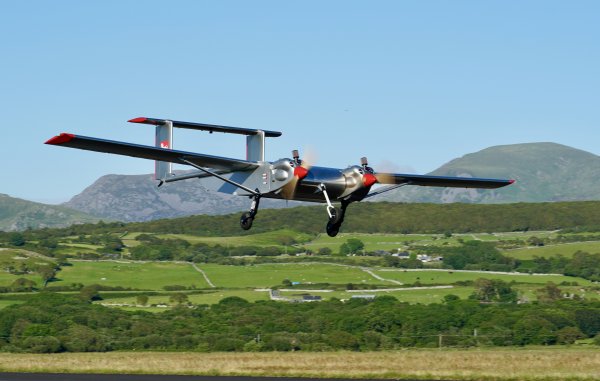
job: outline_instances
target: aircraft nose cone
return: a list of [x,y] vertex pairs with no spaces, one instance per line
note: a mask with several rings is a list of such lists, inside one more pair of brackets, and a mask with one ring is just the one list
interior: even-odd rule
[[294,168],[294,176],[301,180],[307,176],[308,172],[309,171],[305,168],[301,166],[298,166]]
[[363,183],[366,187],[370,187],[371,186],[377,182],[377,178],[372,174],[368,173],[363,176]]

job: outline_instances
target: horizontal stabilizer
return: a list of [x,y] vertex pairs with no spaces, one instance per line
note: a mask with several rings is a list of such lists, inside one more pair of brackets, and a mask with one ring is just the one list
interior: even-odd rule
[[[246,135],[257,135],[260,130],[235,127],[208,124],[176,121],[172,121],[173,127],[206,131],[213,132],[217,132]],[[130,120],[127,122],[155,125],[162,125],[168,121],[164,119],[149,118],[143,117],[139,117]],[[282,133],[278,131],[271,131],[263,130],[265,134],[265,137],[278,137],[282,135]]]

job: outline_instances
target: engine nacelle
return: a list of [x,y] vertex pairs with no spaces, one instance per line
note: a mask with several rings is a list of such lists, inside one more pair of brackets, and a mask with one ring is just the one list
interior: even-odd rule
[[275,181],[285,183],[292,179],[294,172],[294,162],[290,159],[280,159],[272,163],[271,167],[272,179]]

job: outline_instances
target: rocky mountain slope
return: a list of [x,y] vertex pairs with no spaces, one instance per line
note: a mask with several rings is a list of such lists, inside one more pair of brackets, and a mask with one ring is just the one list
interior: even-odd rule
[[[530,143],[491,147],[453,160],[429,174],[437,175],[483,177],[516,179],[516,184],[496,190],[416,187],[407,186],[375,197],[371,201],[422,202],[447,203],[452,202],[479,203],[537,202],[556,201],[600,200],[600,157],[591,153],[554,143]],[[152,175],[105,175],[64,205],[102,218],[126,221],[144,221],[198,214],[222,214],[249,209],[250,199],[205,190],[197,180],[186,180],[157,187]],[[286,207],[285,201],[264,199],[261,203],[261,208]]]
[[34,229],[49,227],[65,227],[74,224],[98,221],[98,218],[86,214],[63,206],[47,205],[16,198],[4,194],[0,194],[0,231],[13,231],[24,230],[29,228]]
[[448,188],[405,187],[374,198],[374,201],[421,202],[447,203],[452,202],[481,203],[533,202],[560,201],[600,200],[600,157],[591,153],[555,143],[530,143],[512,145],[494,146],[453,160],[429,174],[436,175],[482,177],[516,179],[516,184],[496,190],[487,190]]
[[[151,173],[146,175],[109,175],[103,176],[82,192],[63,205],[81,211],[104,218],[125,221],[146,221],[163,218],[171,218],[199,214],[215,215],[248,210],[251,202],[249,198],[230,195],[206,190],[198,180],[192,179],[165,184],[159,188]],[[275,208],[286,207],[286,201],[263,199],[261,203],[261,208]],[[295,206],[299,203],[290,202],[289,206]]]

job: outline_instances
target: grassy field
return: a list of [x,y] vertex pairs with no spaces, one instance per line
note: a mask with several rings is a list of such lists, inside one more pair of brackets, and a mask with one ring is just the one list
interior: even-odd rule
[[[332,251],[337,252],[340,246],[349,239],[360,239],[365,245],[365,250],[369,251],[382,250],[394,250],[399,248],[403,248],[408,244],[412,242],[418,242],[424,244],[438,239],[441,235],[414,235],[392,234],[368,234],[342,233],[337,236],[332,238],[324,234],[320,235],[310,242],[304,245],[316,252],[320,248],[326,247],[331,249]],[[450,243],[456,243],[456,240],[446,239]]]
[[[158,238],[167,239],[180,239],[185,240],[193,244],[198,243],[204,243],[212,245],[233,246],[241,246],[245,245],[252,246],[278,246],[289,242],[292,240],[298,243],[304,243],[311,240],[313,236],[303,233],[299,233],[292,230],[283,229],[274,231],[248,235],[228,237],[210,237],[182,234],[160,234],[154,235]],[[125,244],[129,246],[134,246],[140,243],[134,238],[143,233],[129,233],[122,238]]]
[[72,266],[65,266],[57,275],[59,281],[52,282],[53,285],[80,283],[86,285],[93,284],[128,287],[146,290],[162,290],[165,285],[182,285],[188,287],[194,285],[198,288],[205,288],[209,287],[201,273],[188,264],[170,263],[159,263],[155,262],[147,263],[107,261],[101,262],[74,261]]
[[580,251],[584,251],[590,253],[600,253],[600,241],[593,241],[591,242],[581,242],[552,245],[537,247],[530,247],[504,251],[503,254],[512,257],[523,260],[532,260],[535,256],[542,257],[552,257],[560,254],[566,257],[572,257],[575,252]]
[[0,372],[110,373],[175,374],[225,376],[265,376],[394,379],[392,378],[510,381],[564,380],[579,381],[597,380],[600,373],[600,350],[557,347],[554,348],[526,349],[521,348],[457,350],[410,350],[391,352],[368,352],[364,353],[348,352],[302,353],[298,352],[278,353],[170,353],[160,352],[67,353],[42,355],[5,353],[0,358]]
[[199,266],[217,287],[235,288],[258,287],[269,287],[282,284],[283,279],[288,279],[293,282],[310,283],[335,283],[339,284],[356,283],[381,284],[388,284],[389,282],[380,281],[358,268],[328,264],[264,264],[249,266],[227,266],[212,264],[204,264]]
[[575,281],[584,286],[591,285],[591,282],[582,278],[562,276],[563,275],[537,275],[521,274],[517,273],[513,274],[497,274],[486,272],[466,272],[450,270],[409,270],[390,269],[386,270],[378,270],[374,273],[386,279],[391,279],[408,284],[412,284],[418,281],[424,285],[431,284],[451,284],[460,281],[472,281],[479,278],[498,279],[508,282],[514,281],[520,283],[544,284],[550,281],[559,284],[564,281],[571,282]]

